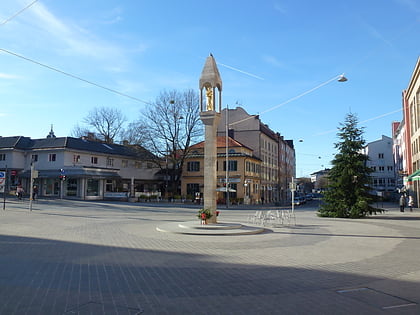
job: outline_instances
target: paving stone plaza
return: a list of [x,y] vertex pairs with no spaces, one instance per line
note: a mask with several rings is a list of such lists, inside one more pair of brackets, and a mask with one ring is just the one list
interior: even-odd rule
[[[33,204],[33,211],[29,211],[28,201],[18,202],[14,200],[6,203],[6,209],[0,211],[0,314],[420,314],[420,211],[400,213],[394,205],[385,204],[386,213],[372,218],[357,220],[318,218],[315,214],[316,208],[299,208],[296,212],[297,224],[267,226],[263,233],[252,235],[190,235],[161,232],[156,229],[161,224],[194,220],[198,207],[183,207],[178,205],[71,201],[67,200],[41,200]],[[247,225],[248,216],[255,213],[255,208],[222,209],[219,221]]]

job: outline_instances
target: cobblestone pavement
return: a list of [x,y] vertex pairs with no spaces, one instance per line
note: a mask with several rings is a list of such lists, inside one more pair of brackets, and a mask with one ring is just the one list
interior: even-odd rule
[[[155,227],[164,222],[193,220],[198,208],[169,205],[157,205],[59,200],[42,200],[33,204],[33,211],[29,211],[28,202],[9,201],[0,213],[0,314],[234,314],[420,314],[420,211],[400,213],[394,206],[386,204],[387,213],[365,219],[353,220],[318,218],[313,208],[300,208],[296,210],[297,225],[268,226],[265,233],[254,235],[216,236],[182,235],[158,232]],[[221,209],[220,221],[246,224],[247,218],[255,209]]]

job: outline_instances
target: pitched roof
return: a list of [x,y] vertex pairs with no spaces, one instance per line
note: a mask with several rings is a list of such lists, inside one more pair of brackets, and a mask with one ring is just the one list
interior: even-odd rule
[[[239,147],[243,147],[248,149],[252,151],[253,150],[244,145],[238,141],[230,137],[228,137],[228,147],[230,148]],[[226,146],[226,137],[224,136],[217,136],[217,148],[225,148]],[[191,146],[191,149],[204,148],[205,142],[206,141],[203,141]]]
[[32,141],[30,138],[21,136],[13,136],[11,137],[0,137],[0,148],[9,149],[15,148],[18,149],[24,149],[31,145]]
[[19,136],[15,137],[0,137],[0,148],[19,149],[25,150],[46,149],[51,149],[64,148],[113,155],[118,155],[136,157],[144,159],[153,159],[154,155],[143,147],[139,146],[128,146],[116,144],[107,144],[100,142],[78,138],[68,137],[33,139],[26,137]]

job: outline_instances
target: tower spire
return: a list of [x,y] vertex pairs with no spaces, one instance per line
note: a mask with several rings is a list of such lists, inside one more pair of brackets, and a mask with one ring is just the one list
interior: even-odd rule
[[56,137],[53,130],[53,124],[51,124],[51,128],[49,134],[48,133],[47,138],[56,138]]
[[[207,58],[204,66],[199,80],[200,98],[200,107],[201,111],[212,111],[221,112],[221,100],[222,82],[218,68],[215,59],[211,53]],[[204,97],[203,90],[205,88],[206,102],[203,102]],[[216,92],[217,92],[218,96],[216,99]]]

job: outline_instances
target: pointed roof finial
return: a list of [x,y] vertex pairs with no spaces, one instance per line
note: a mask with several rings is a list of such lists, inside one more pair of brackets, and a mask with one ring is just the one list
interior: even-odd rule
[[201,89],[205,87],[206,86],[217,87],[221,92],[222,88],[222,82],[219,71],[218,70],[216,62],[212,54],[210,52],[210,56],[208,57],[207,58],[203,69],[201,75],[199,82],[199,88]]
[[47,134],[47,138],[56,138],[56,137],[53,130],[53,124],[51,124],[51,129],[48,135]]

